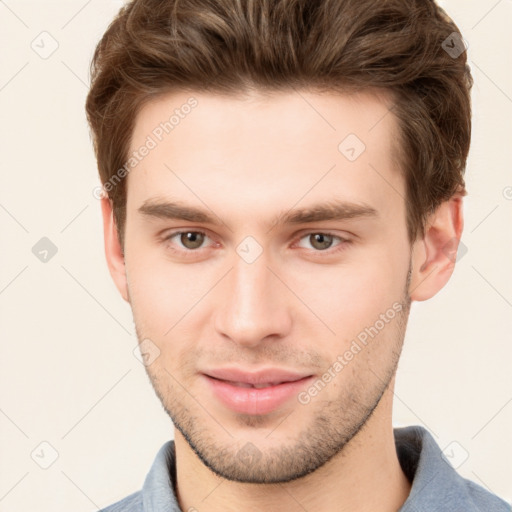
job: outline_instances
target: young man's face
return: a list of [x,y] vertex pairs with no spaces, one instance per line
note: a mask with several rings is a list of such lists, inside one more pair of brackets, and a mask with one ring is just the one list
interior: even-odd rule
[[[226,478],[242,481],[286,481],[317,469],[338,452],[362,427],[383,396],[388,396],[402,345],[410,302],[408,277],[411,266],[411,249],[407,235],[404,181],[396,161],[397,123],[385,98],[364,93],[355,96],[294,92],[245,99],[197,93],[168,95],[148,105],[139,113],[131,142],[131,152],[143,146],[156,128],[193,96],[198,102],[128,175],[124,263],[114,273],[118,287],[132,306],[137,333],[149,358],[147,369],[155,390],[175,424],[205,464]],[[203,212],[203,218],[173,218],[174,205]],[[340,208],[334,218],[326,219],[320,213],[329,206]],[[311,214],[292,223],[294,212]]]

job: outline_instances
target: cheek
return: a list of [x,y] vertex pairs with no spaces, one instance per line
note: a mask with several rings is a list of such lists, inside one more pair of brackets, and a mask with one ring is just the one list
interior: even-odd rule
[[[205,287],[190,282],[199,279],[173,265],[154,262],[150,265],[143,263],[143,258],[133,258],[127,265],[130,303],[139,341],[148,338],[158,347],[159,356],[147,370],[156,378],[154,386],[169,386],[173,388],[178,385],[169,375],[180,375],[179,383],[191,372],[186,369],[190,361],[194,359],[192,355],[196,347],[194,343],[201,335],[199,329],[189,328],[191,324],[197,325],[208,320],[197,316],[202,312],[197,306],[198,301],[206,292]],[[162,388],[160,392],[167,396],[170,390]]]
[[175,317],[181,309],[184,300],[183,293],[185,277],[170,265],[164,266],[159,262],[143,256],[143,251],[139,250],[130,253],[126,252],[131,256],[126,258],[127,277],[131,308],[137,325],[144,326],[150,331],[147,335],[157,333],[160,337],[176,321]]
[[289,284],[290,288],[297,291],[297,295],[310,310],[316,313],[331,330],[344,337],[351,335],[377,320],[380,314],[385,313],[396,302],[402,301],[406,277],[406,260],[402,261],[401,255],[382,254],[362,255],[353,260],[336,266],[326,265],[309,266],[309,268],[288,268],[283,280]]
[[162,336],[180,319],[192,305],[189,300],[199,293],[202,288],[199,280],[191,269],[193,265],[179,265],[171,261],[162,247],[153,237],[149,230],[143,229],[137,224],[137,220],[128,215],[125,236],[125,259],[127,282],[131,306],[136,325],[147,335]]

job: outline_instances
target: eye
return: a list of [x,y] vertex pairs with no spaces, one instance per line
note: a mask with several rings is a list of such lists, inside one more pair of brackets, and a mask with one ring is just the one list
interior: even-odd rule
[[205,240],[205,239],[209,238],[205,233],[198,231],[182,231],[178,232],[172,233],[164,239],[166,242],[171,241],[173,238],[178,237],[179,242],[184,249],[191,251],[201,248],[201,246]]
[[[316,252],[325,251],[331,248],[335,239],[338,239],[340,242],[333,247],[344,246],[346,242],[349,243],[349,241],[341,237],[328,233],[318,232],[313,233],[309,233],[302,237],[300,240],[306,239]],[[299,246],[304,247],[304,246],[299,244]]]

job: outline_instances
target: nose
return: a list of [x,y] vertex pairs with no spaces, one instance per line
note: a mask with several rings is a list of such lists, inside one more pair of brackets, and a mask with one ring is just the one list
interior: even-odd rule
[[254,261],[250,263],[235,253],[233,260],[233,267],[224,280],[219,290],[220,296],[216,297],[218,301],[218,307],[215,317],[215,327],[218,333],[228,338],[238,345],[250,348],[285,336],[291,330],[291,313],[289,306],[290,295],[286,293],[286,288],[276,275],[276,268],[269,269],[269,260],[264,252]]

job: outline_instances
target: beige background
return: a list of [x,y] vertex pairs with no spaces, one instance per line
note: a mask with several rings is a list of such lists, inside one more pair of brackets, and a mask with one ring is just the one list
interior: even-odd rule
[[[88,82],[88,67],[93,48],[122,2],[110,0],[70,0],[64,1],[8,0],[0,3],[0,32],[2,55],[0,70],[1,150],[0,215],[0,324],[2,356],[0,362],[0,511],[93,511],[139,489],[159,447],[172,436],[172,425],[153,393],[143,367],[133,354],[136,343],[129,307],[121,300],[111,281],[104,261],[99,205],[92,192],[98,181],[83,108]],[[463,242],[467,248],[449,285],[430,302],[414,304],[396,390],[395,425],[417,424],[426,426],[459,466],[459,472],[512,502],[512,381],[511,377],[512,349],[512,150],[511,1],[446,0],[443,4],[466,38],[474,77],[474,134],[467,174],[469,194],[465,204],[466,224]],[[59,251],[44,264],[33,254],[32,247],[43,237],[49,238]]]

